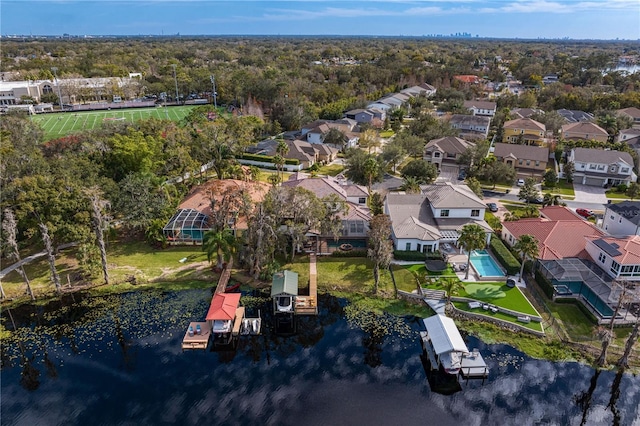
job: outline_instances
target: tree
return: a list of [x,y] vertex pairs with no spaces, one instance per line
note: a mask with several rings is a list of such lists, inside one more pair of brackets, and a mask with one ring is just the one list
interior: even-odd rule
[[343,217],[349,210],[348,204],[340,197],[336,194],[331,194],[320,199],[323,204],[326,212],[322,216],[321,233],[333,236],[335,242],[337,241],[342,233],[344,225],[343,224]]
[[452,296],[464,288],[463,283],[456,277],[447,277],[449,278],[444,278],[440,280],[440,282],[447,295],[446,304],[447,302],[447,306],[451,301]]
[[636,320],[633,327],[631,332],[626,340],[623,354],[617,362],[617,365],[621,368],[628,368],[629,364],[628,360],[634,345],[637,342],[640,330],[640,316],[636,316]]
[[350,180],[359,185],[365,185],[370,188],[373,183],[380,182],[382,181],[384,174],[382,166],[375,155],[367,153],[358,149],[352,149],[347,152],[345,176]]
[[542,207],[557,205],[561,205],[565,204],[562,201],[561,196],[557,194],[545,193],[543,197]]
[[370,222],[370,226],[368,246],[368,257],[374,262],[374,294],[377,294],[380,276],[380,269],[388,269],[393,255],[393,245],[391,239],[391,222],[388,215],[381,214],[373,217]]
[[383,212],[383,204],[384,204],[382,195],[377,192],[375,192],[370,195],[369,200],[369,207],[373,216],[384,213]]
[[324,143],[334,146],[341,151],[342,151],[344,147],[347,142],[347,137],[343,131],[336,127],[332,127],[324,136]]
[[412,176],[407,176],[406,178],[405,176],[403,183],[400,190],[404,191],[409,194],[415,194],[420,193],[421,190],[419,181],[414,177]]
[[51,279],[54,285],[56,291],[59,295],[62,293],[62,289],[58,273],[57,272],[55,264],[55,258],[48,227],[44,223],[40,222],[39,226],[42,238],[45,248],[50,269]]
[[109,285],[109,279],[107,259],[106,248],[104,237],[104,233],[106,229],[106,223],[105,210],[109,208],[110,204],[103,196],[102,192],[99,188],[94,186],[85,190],[85,195],[88,197],[91,204],[91,210],[93,226],[93,229],[96,236],[96,241],[100,252],[103,276],[105,284]]
[[471,177],[466,179],[466,184],[481,200],[483,197],[483,193],[481,184],[478,180],[478,179],[474,177]]
[[640,186],[639,184],[635,182],[631,182],[628,187],[626,191],[626,195],[632,200],[635,198],[639,198],[637,197],[640,196]]
[[486,231],[480,226],[476,224],[468,224],[462,227],[458,240],[458,244],[464,248],[468,253],[467,267],[466,268],[465,279],[468,279],[470,266],[470,258],[472,251],[485,247],[486,243]]
[[[5,233],[5,241],[10,251],[8,257],[8,258],[20,263],[21,257],[18,248],[17,240],[16,236],[17,232],[17,224],[12,210],[8,208],[4,210],[4,217],[2,223],[2,228]],[[25,283],[27,288],[27,292],[32,300],[35,300],[35,296],[30,285],[30,282],[22,265],[16,269]],[[0,282],[0,292],[2,299],[6,298],[4,290]]]
[[395,174],[396,172],[396,167],[399,162],[401,162],[405,155],[403,148],[399,144],[393,143],[387,143],[382,149],[381,157],[384,162],[392,165],[392,169]]
[[598,336],[601,340],[601,353],[595,362],[596,366],[601,367],[605,366],[607,362],[607,354],[609,346],[614,335],[613,329],[614,329],[615,320],[622,305],[626,298],[626,294],[628,287],[628,281],[617,281],[612,284],[616,285],[621,288],[617,303],[608,325],[608,327],[598,327],[597,332]]
[[371,154],[372,149],[380,147],[380,141],[377,130],[372,129],[368,129],[361,133],[359,140],[359,146],[368,150],[368,153]]
[[483,165],[489,151],[490,142],[486,140],[482,140],[471,146],[464,151],[460,156],[457,162],[462,165],[466,165],[468,170],[473,174],[483,175],[481,173],[477,173],[477,169]]
[[524,184],[519,191],[518,198],[527,202],[528,204],[532,200],[536,199],[539,195],[539,191],[535,187],[536,182],[534,178],[526,178]]
[[554,169],[548,169],[545,173],[543,177],[545,187],[548,188],[554,188],[557,184],[557,178],[558,180],[557,174]]
[[495,188],[496,183],[500,182],[512,184],[514,181],[516,176],[516,172],[514,168],[492,157],[489,161],[486,161],[479,165],[478,176],[486,181]]
[[151,174],[128,174],[119,184],[119,191],[114,205],[115,210],[125,226],[133,230],[144,231],[153,219],[169,219],[174,212],[177,196],[174,185],[164,184],[160,180]]
[[217,260],[216,267],[218,270],[222,270],[225,259],[229,259],[235,251],[236,243],[235,238],[229,229],[224,229],[220,230],[211,230],[204,233],[203,240],[202,251],[207,253],[208,261],[211,263],[215,254]]
[[273,158],[279,168],[282,178],[284,177],[283,170],[284,170],[285,158],[289,151],[289,146],[284,140],[279,140],[276,149],[276,156]]
[[412,134],[406,131],[402,131],[395,136],[393,140],[393,144],[400,146],[407,155],[414,158],[418,158],[422,157],[424,149],[425,143],[425,139],[421,137]]
[[573,162],[566,162],[563,168],[563,171],[568,183],[572,183],[573,181],[573,176],[575,172],[575,166]]
[[531,260],[537,257],[538,255],[539,248],[537,239],[533,236],[528,234],[524,234],[519,237],[513,247],[514,250],[520,255],[522,260],[519,281],[522,282],[522,279],[524,270],[524,266],[527,259]]
[[413,177],[418,183],[423,184],[429,184],[433,182],[437,176],[437,169],[435,165],[427,162],[421,159],[416,159],[411,161],[403,167],[401,171],[403,178]]

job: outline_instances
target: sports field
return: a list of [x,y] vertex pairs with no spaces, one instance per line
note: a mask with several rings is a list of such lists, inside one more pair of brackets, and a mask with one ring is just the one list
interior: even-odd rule
[[49,140],[67,135],[81,130],[99,128],[104,122],[115,121],[124,121],[132,123],[141,120],[150,118],[167,119],[174,121],[178,121],[185,117],[195,105],[188,105],[186,106],[145,108],[128,109],[105,111],[106,110],[96,111],[68,112],[44,114],[32,116],[33,121],[39,123],[45,132],[45,140]]

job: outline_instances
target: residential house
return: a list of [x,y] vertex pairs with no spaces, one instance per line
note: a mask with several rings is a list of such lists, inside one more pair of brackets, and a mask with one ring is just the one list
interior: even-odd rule
[[559,76],[556,74],[548,74],[544,76],[543,75],[542,83],[546,85],[546,84],[550,84],[557,83],[559,80]]
[[351,148],[356,146],[359,139],[359,132],[357,126],[357,121],[345,117],[344,119],[332,121],[326,120],[317,120],[304,126],[301,130],[301,135],[303,139],[312,144],[321,144],[325,143],[325,135],[333,128],[335,128],[342,132],[345,136],[345,142],[344,146],[329,145],[334,148],[341,149]]
[[640,136],[640,128],[631,128],[620,130],[615,142],[625,142],[631,145],[638,143],[638,139]]
[[465,152],[470,148],[474,146],[474,143],[465,140],[457,137],[450,136],[429,141],[425,147],[423,156],[424,160],[433,164],[440,170],[442,165],[458,166],[458,161]]
[[517,143],[521,141],[528,145],[541,145],[546,142],[545,137],[546,129],[545,125],[529,118],[520,118],[505,122],[503,126],[503,142],[508,143]]
[[357,109],[348,111],[344,114],[345,118],[355,120],[358,124],[365,123],[375,125],[379,125],[385,122],[386,116],[386,112],[378,108],[373,107],[366,109]]
[[633,170],[633,159],[629,153],[610,150],[606,150],[583,148],[574,148],[570,154],[568,160],[574,163],[575,169],[573,178],[574,182],[593,186],[614,186],[636,182],[637,177]]
[[510,114],[514,119],[519,118],[529,118],[534,115],[540,114],[544,114],[544,111],[540,109],[532,108],[515,108],[511,110],[510,109]]
[[472,115],[486,116],[493,117],[496,112],[496,102],[486,101],[473,100],[464,102],[464,107],[468,109],[472,112]]
[[346,238],[354,246],[366,247],[366,242],[369,229],[369,222],[371,218],[371,214],[367,205],[368,193],[365,188],[330,176],[309,178],[296,173],[281,185],[287,187],[301,187],[312,192],[319,198],[323,198],[333,194],[346,202],[347,210],[342,216],[342,230],[340,239],[336,242],[333,235],[325,234],[315,231],[316,243],[316,251],[324,253],[329,252],[340,246]]
[[601,227],[609,234],[615,236],[640,235],[640,201],[623,201],[619,203],[611,203],[605,205],[605,211]]
[[[323,144],[312,144],[306,141],[300,140],[296,140],[285,139],[283,140],[287,145],[288,151],[284,156],[285,159],[295,159],[300,162],[302,169],[307,169],[317,162],[332,162],[336,157],[339,149]],[[280,141],[272,139],[268,139],[246,149],[247,153],[271,156],[277,155],[277,148]]]
[[530,145],[495,143],[493,153],[496,158],[500,161],[515,169],[518,176],[523,178],[528,177],[533,177],[540,180],[545,173],[549,159],[549,149],[545,147]]
[[591,122],[595,120],[593,114],[578,110],[559,109],[557,112],[560,115],[569,123],[586,122]]
[[479,77],[475,75],[457,75],[453,77],[453,78],[458,81],[465,84],[477,84],[481,81],[480,77]]
[[[557,217],[553,220],[545,217],[520,219],[516,221],[507,221],[502,224],[501,238],[508,246],[513,247],[522,235],[533,235],[538,242],[538,260],[548,260],[568,258],[581,258],[588,259],[589,256],[585,248],[589,237],[601,237],[606,234],[590,222],[584,220],[565,207],[557,206],[555,210],[546,213]],[[564,212],[556,211],[564,208]]]
[[274,274],[272,279],[271,298],[273,299],[274,313],[279,314],[293,314],[295,309],[295,300],[298,295],[298,274],[295,272],[287,270],[283,270]]
[[629,117],[633,120],[633,127],[640,127],[640,109],[635,107],[631,107],[622,109],[616,111],[618,115],[621,115]]
[[462,226],[469,224],[478,224],[486,231],[488,244],[492,231],[491,227],[484,221],[484,213],[487,205],[465,185],[457,185],[450,182],[442,182],[424,187],[422,194],[389,193],[385,200],[385,213],[389,215],[392,223],[392,238],[396,250],[429,252],[438,250],[440,243],[449,242],[457,242]]
[[424,82],[423,84],[415,86],[410,87],[402,90],[399,92],[415,97],[422,96],[429,97],[435,95],[436,91],[436,88]]
[[640,236],[634,234],[622,237],[605,236],[598,238],[590,238],[587,244],[586,249],[594,263],[595,263],[606,273],[613,279],[620,279],[628,281],[640,281]]
[[449,124],[454,128],[459,130],[458,137],[468,140],[472,140],[487,139],[491,121],[490,117],[459,114],[453,114],[449,119]]
[[596,124],[591,122],[580,121],[563,125],[561,129],[561,137],[566,140],[594,140],[604,142],[608,142],[609,135],[606,130]]

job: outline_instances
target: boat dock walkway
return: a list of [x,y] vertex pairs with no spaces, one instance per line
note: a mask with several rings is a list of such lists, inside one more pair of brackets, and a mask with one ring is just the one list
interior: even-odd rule
[[424,301],[436,314],[445,315],[446,301],[446,293],[441,290],[429,290],[420,288]]
[[245,307],[241,306],[236,309],[235,317],[233,325],[232,334],[233,337],[237,337],[240,333],[241,328],[243,319],[245,314]]
[[315,253],[310,253],[309,280],[308,295],[300,295],[296,297],[295,308],[295,315],[318,315],[317,300],[317,266],[316,262],[317,258]]
[[[189,349],[201,349],[206,350],[208,346],[211,335],[211,330],[210,326],[208,322],[191,322],[187,330],[183,339],[182,346],[182,350]],[[202,333],[197,334],[198,327],[199,327]]]

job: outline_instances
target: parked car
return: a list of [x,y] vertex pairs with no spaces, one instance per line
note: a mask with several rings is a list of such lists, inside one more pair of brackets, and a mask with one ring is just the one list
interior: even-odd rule
[[540,196],[536,196],[536,197],[529,199],[528,202],[534,204],[541,204],[544,202],[544,198]]
[[581,216],[587,219],[595,215],[594,214],[593,211],[587,209],[579,208],[577,210],[576,208],[576,213]]
[[462,180],[466,179],[466,171],[465,169],[461,169],[459,172],[458,176],[458,180]]
[[487,206],[491,212],[496,212],[498,211],[498,207],[496,203],[486,203]]
[[524,179],[518,179],[517,182],[517,186],[521,187],[524,186],[525,183]]

